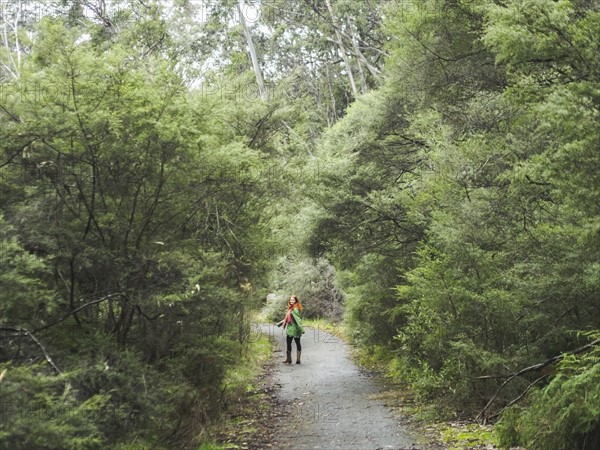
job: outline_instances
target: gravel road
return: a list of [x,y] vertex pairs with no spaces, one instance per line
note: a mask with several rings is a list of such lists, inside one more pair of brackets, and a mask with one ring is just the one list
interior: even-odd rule
[[375,381],[350,361],[347,345],[337,336],[319,329],[305,327],[306,332],[302,339],[302,361],[300,365],[295,364],[296,352],[294,342],[292,356],[294,363],[290,365],[281,363],[285,357],[285,338],[283,330],[273,325],[264,325],[263,331],[274,337],[276,365],[273,374],[273,381],[279,388],[279,402],[283,412],[274,416],[274,448],[284,450],[306,450],[311,449],[334,450],[364,450],[387,449],[402,450],[419,448],[383,403],[373,397],[379,392]]

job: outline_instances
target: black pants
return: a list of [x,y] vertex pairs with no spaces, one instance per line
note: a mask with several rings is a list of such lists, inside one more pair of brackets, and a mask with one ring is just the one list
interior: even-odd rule
[[300,337],[285,336],[287,337],[287,352],[291,352],[292,350],[292,340],[294,340],[296,344],[297,351],[300,352],[301,352],[301,348]]

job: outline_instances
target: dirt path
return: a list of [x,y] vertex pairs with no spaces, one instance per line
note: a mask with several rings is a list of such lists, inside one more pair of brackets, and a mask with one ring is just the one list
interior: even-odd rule
[[[350,361],[347,345],[339,338],[322,330],[305,327],[306,333],[302,339],[302,363],[289,365],[280,363],[285,357],[285,337],[282,330],[273,325],[264,325],[262,331],[274,338],[276,364],[273,375],[274,382],[279,388],[279,401],[285,412],[273,418],[275,435],[273,448],[285,450],[306,450],[310,449],[337,450],[413,449],[418,448],[408,434],[382,402],[373,398],[378,390],[373,378],[362,372]],[[294,342],[292,356],[295,363],[296,353]]]

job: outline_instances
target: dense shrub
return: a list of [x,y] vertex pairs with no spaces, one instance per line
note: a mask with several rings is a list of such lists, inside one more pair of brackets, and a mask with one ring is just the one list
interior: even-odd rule
[[531,450],[592,450],[600,448],[600,347],[596,346],[592,351],[582,355],[568,355],[558,365],[557,370],[546,387],[534,391],[528,396],[526,405],[513,406],[504,414],[497,427],[501,442],[505,447],[521,445]]

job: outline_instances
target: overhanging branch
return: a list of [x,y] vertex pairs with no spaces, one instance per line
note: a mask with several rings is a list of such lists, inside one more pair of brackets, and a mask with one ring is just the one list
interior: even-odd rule
[[102,298],[95,300],[89,302],[71,311],[56,321],[52,323],[36,329],[35,332],[38,332],[49,328],[58,324],[62,322],[72,315],[88,307],[89,306],[97,304],[114,297],[119,296],[125,296],[119,292],[114,294],[110,294]]

